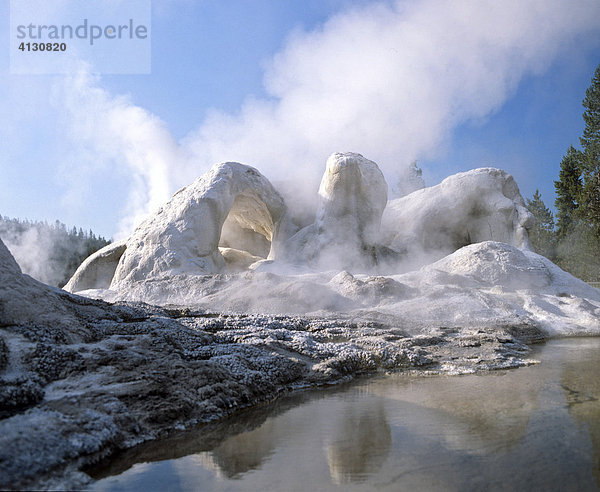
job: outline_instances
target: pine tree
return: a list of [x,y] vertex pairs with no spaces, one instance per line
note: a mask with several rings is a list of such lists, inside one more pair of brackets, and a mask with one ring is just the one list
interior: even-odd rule
[[583,116],[585,124],[583,135],[580,139],[581,145],[585,149],[599,142],[600,136],[600,64],[596,70],[590,86],[586,91],[586,95],[582,104],[585,109]]
[[581,200],[581,215],[590,225],[597,240],[600,241],[600,64],[596,70],[590,86],[587,90],[582,104],[585,109],[583,116],[585,127],[580,142],[583,149],[581,163],[583,178],[583,184]]
[[66,225],[57,220],[51,226],[46,222],[37,222],[26,220],[12,219],[0,216],[0,237],[20,263],[23,271],[46,283],[56,286],[63,286],[86,257],[90,254],[110,243],[102,237],[96,237],[90,230],[90,236],[86,236],[81,228],[77,231],[77,227],[67,230]]
[[554,229],[555,227],[553,214],[544,203],[538,189],[531,199],[527,199],[526,204],[528,209],[535,218],[535,224],[529,231],[529,236],[534,249],[537,253],[552,259],[554,258],[555,240]]
[[594,231],[589,212],[591,200],[590,195],[586,196],[586,191],[583,180],[586,175],[582,170],[585,154],[575,149],[571,145],[562,161],[558,181],[555,181],[557,217],[556,226],[557,226],[553,261],[562,268],[572,274],[586,281],[598,281],[600,277],[600,242]]
[[600,249],[594,237],[592,228],[587,223],[582,220],[577,220],[573,226],[569,235],[557,240],[555,263],[565,270],[577,277],[585,281],[592,282],[598,282],[600,279]]
[[560,165],[559,180],[555,182],[555,186],[556,196],[555,205],[557,209],[557,234],[560,239],[569,235],[575,227],[578,216],[579,203],[582,192],[581,167],[581,153],[572,146],[570,146]]

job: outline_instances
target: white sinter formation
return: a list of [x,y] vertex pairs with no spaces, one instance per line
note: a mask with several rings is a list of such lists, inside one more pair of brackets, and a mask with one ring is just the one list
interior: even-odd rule
[[[600,291],[565,272],[545,258],[529,250],[527,231],[530,219],[513,178],[498,169],[480,169],[451,177],[436,186],[387,203],[387,184],[377,165],[356,153],[332,154],[319,190],[318,207],[314,223],[298,231],[308,221],[292,217],[279,193],[256,169],[237,163],[220,164],[174,195],[161,210],[141,224],[127,241],[110,245],[86,259],[66,287],[87,297],[50,287],[25,275],[0,239],[0,489],[84,489],[90,478],[79,470],[119,449],[228,415],[294,388],[344,381],[356,375],[405,368],[443,374],[460,374],[532,364],[527,345],[555,336],[600,336]],[[441,258],[417,270],[409,267],[437,256]],[[117,301],[145,301],[138,305]]]
[[372,268],[376,263],[376,248],[378,243],[381,218],[387,202],[387,184],[381,171],[375,163],[356,153],[335,153],[329,157],[319,190],[319,202],[315,222],[301,230],[283,245],[285,260],[298,264],[308,265],[321,270],[358,269],[362,270]]
[[499,241],[524,249],[530,249],[527,229],[533,224],[533,218],[527,209],[514,178],[504,171],[493,168],[480,168],[448,177],[438,185],[416,191],[406,196],[390,201],[384,212],[382,221],[383,243],[394,250],[405,253],[406,260],[413,267],[425,265],[443,257],[467,245],[485,241]]
[[[530,251],[527,229],[533,222],[512,176],[495,168],[482,168],[452,176],[437,185],[388,202],[386,180],[376,164],[357,153],[336,153],[329,157],[318,195],[318,205],[314,222],[297,231],[281,196],[256,169],[232,162],[219,165],[179,192],[155,215],[140,225],[126,243],[105,248],[85,261],[68,285],[69,289],[109,300],[143,301],[156,304],[181,304],[219,311],[290,314],[351,313],[355,317],[378,316],[401,318],[414,326],[453,323],[469,326],[479,323],[488,326],[528,323],[551,335],[600,333],[600,292],[568,274],[545,258]],[[215,273],[235,273],[225,277]],[[112,285],[107,289],[113,271]]]
[[76,292],[91,289],[108,289],[112,281],[116,269],[120,259],[126,248],[126,240],[111,243],[92,254],[81,264],[63,289],[69,292]]
[[[301,221],[290,214],[278,192],[256,169],[236,163],[220,164],[179,192],[156,214],[141,224],[127,241],[111,245],[87,258],[67,285],[85,298],[40,283],[23,272],[0,240],[0,488],[47,489],[83,489],[89,479],[78,470],[115,450],[226,415],[250,405],[271,400],[288,389],[347,380],[354,375],[405,368],[445,374],[460,374],[530,365],[528,344],[562,336],[600,336],[600,291],[568,274],[544,257],[529,250],[527,228],[531,220],[513,178],[498,169],[479,169],[448,178],[439,185],[387,203],[387,185],[377,165],[356,153],[331,155],[319,191],[318,207],[314,223],[298,231]],[[127,304],[118,301],[142,301],[146,304]]]
[[248,229],[265,237],[271,244],[271,257],[275,257],[274,238],[278,233],[286,212],[286,207],[281,197],[265,177],[252,167],[232,162],[217,165],[190,185],[178,191],[165,206],[139,226],[126,243],[126,249],[118,264],[112,283],[112,288],[142,280],[180,274],[212,274],[225,271],[226,263],[219,249],[222,229],[227,219],[243,229]]

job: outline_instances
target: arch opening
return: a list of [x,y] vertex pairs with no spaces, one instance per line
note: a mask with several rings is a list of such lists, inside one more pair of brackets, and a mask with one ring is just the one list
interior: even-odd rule
[[235,271],[244,270],[251,264],[262,259],[266,259],[269,255],[274,232],[274,226],[271,214],[267,206],[257,193],[249,190],[237,195],[226,219],[223,224],[219,241],[219,250],[223,256],[229,270]]

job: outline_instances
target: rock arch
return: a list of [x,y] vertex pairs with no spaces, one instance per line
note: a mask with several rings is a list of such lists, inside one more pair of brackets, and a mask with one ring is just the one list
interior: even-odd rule
[[[176,193],[166,205],[139,226],[127,242],[126,249],[116,269],[112,285],[168,275],[187,274],[212,274],[222,272],[226,269],[226,262],[219,248],[223,226],[226,222],[250,233],[263,235],[270,244],[268,255],[271,259],[275,254],[275,241],[286,212],[286,207],[282,198],[267,179],[255,168],[234,162],[227,162],[214,166],[210,171]],[[239,246],[243,249],[245,238],[241,237]]]

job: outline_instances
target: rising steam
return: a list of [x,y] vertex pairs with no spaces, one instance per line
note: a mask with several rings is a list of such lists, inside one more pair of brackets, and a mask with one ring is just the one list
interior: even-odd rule
[[[127,174],[129,191],[117,236],[128,234],[139,219],[166,199],[176,188],[189,182],[217,162],[232,160],[255,166],[271,180],[296,180],[295,193],[314,197],[327,155],[339,150],[357,151],[378,163],[391,184],[402,178],[415,159],[433,158],[450,138],[454,128],[465,121],[484,118],[494,112],[509,98],[525,75],[542,73],[565,47],[598,26],[600,3],[594,0],[463,1],[447,0],[422,0],[411,2],[380,2],[338,13],[315,31],[295,33],[269,63],[265,75],[266,98],[247,100],[236,115],[214,111],[184,140],[177,144],[162,121],[123,97],[115,97],[99,87],[99,82],[83,72],[64,81],[55,101],[64,109],[71,136],[82,153],[93,154],[96,166],[104,166],[110,175],[111,169]],[[81,188],[79,168],[70,188]]]

